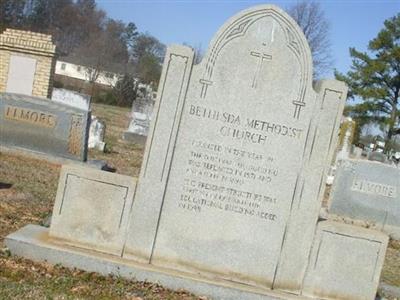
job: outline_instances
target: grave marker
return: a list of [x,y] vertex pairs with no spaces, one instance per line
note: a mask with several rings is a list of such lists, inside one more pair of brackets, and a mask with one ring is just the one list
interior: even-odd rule
[[53,88],[51,99],[53,101],[71,106],[85,110],[90,110],[90,107],[91,97],[88,95],[65,89],[57,88]]
[[127,223],[129,222],[129,214],[133,199],[135,188],[135,181],[130,177],[82,167],[68,165],[64,165],[61,171],[60,180],[53,212],[51,225],[49,236],[65,244],[76,245],[85,248],[112,254],[117,255],[122,255],[126,234]]
[[193,66],[193,52],[185,47],[173,46],[167,51],[159,93],[160,97],[155,112],[156,119],[151,128],[138,186],[130,232],[140,233],[129,235],[125,255],[188,272],[198,269],[211,273],[215,272],[224,278],[272,287],[290,286],[298,291],[307,265],[322,195],[326,164],[330,161],[347,89],[343,83],[332,81],[321,82],[317,87],[317,94],[312,87],[312,75],[311,56],[306,40],[295,23],[280,11],[266,7],[245,12],[227,22],[216,35],[202,63]]
[[49,155],[56,157],[84,161],[87,159],[87,142],[90,111],[80,109],[49,101],[45,99],[16,94],[0,93],[0,146],[16,149],[22,149],[28,152]]
[[365,160],[345,160],[339,165],[331,194],[329,213],[357,220],[363,220],[369,222],[387,233],[392,234],[395,238],[400,239],[400,169],[393,166],[377,162]]

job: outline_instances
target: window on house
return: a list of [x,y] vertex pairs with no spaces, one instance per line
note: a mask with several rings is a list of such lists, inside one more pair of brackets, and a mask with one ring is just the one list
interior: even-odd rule
[[66,65],[67,64],[63,63],[61,65],[61,70],[65,70],[66,69]]
[[105,77],[112,79],[114,78],[114,74],[112,73],[107,73],[109,72],[105,73]]
[[77,71],[80,72],[81,70],[81,66],[77,66]]

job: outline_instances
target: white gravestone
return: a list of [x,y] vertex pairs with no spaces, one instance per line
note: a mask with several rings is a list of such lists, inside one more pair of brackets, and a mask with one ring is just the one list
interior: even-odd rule
[[53,101],[65,104],[71,106],[86,110],[90,110],[90,101],[91,99],[89,95],[83,94],[73,91],[65,89],[57,88],[53,88],[51,99]]
[[123,140],[130,142],[138,142],[144,144],[148,135],[154,104],[152,98],[148,97],[141,100],[137,100],[133,103],[131,112],[130,116],[130,120],[128,128],[123,134]]
[[104,152],[105,148],[104,135],[105,137],[105,124],[98,119],[97,117],[92,115],[91,120],[89,132],[88,147],[90,149],[97,149],[100,151]]
[[351,117],[347,117],[343,122],[343,126],[346,126],[346,130],[343,134],[343,139],[342,144],[337,154],[336,160],[336,164],[338,160],[347,159],[350,157],[351,148],[352,144],[352,140],[354,133],[355,127],[355,123],[352,119]]
[[136,133],[140,135],[147,136],[148,133],[149,121],[148,115],[138,112],[133,112],[132,115],[132,119],[130,123],[127,131],[134,133]]

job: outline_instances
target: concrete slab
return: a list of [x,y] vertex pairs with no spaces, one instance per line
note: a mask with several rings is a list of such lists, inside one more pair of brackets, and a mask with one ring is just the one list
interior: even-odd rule
[[267,289],[256,288],[231,281],[225,280],[220,280],[178,272],[153,266],[149,264],[141,264],[113,255],[104,254],[96,251],[73,247],[63,244],[56,244],[53,240],[49,239],[49,229],[35,225],[27,225],[18,231],[6,237],[5,243],[13,255],[24,257],[36,261],[47,262],[53,264],[59,263],[66,267],[82,269],[91,272],[96,272],[105,275],[112,274],[141,281],[146,281],[157,282],[168,288],[175,289],[181,289],[183,285],[188,291],[199,295],[210,296],[212,295],[213,299],[270,300],[274,299],[305,300],[310,298],[277,292]]

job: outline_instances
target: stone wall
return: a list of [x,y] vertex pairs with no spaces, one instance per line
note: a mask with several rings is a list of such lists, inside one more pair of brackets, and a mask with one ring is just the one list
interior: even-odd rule
[[6,92],[7,83],[9,72],[11,55],[15,55],[27,57],[35,59],[37,61],[32,90],[32,96],[34,96],[50,98],[51,93],[53,76],[55,65],[55,45],[53,44],[51,35],[19,30],[7,29],[0,35],[0,92]]

